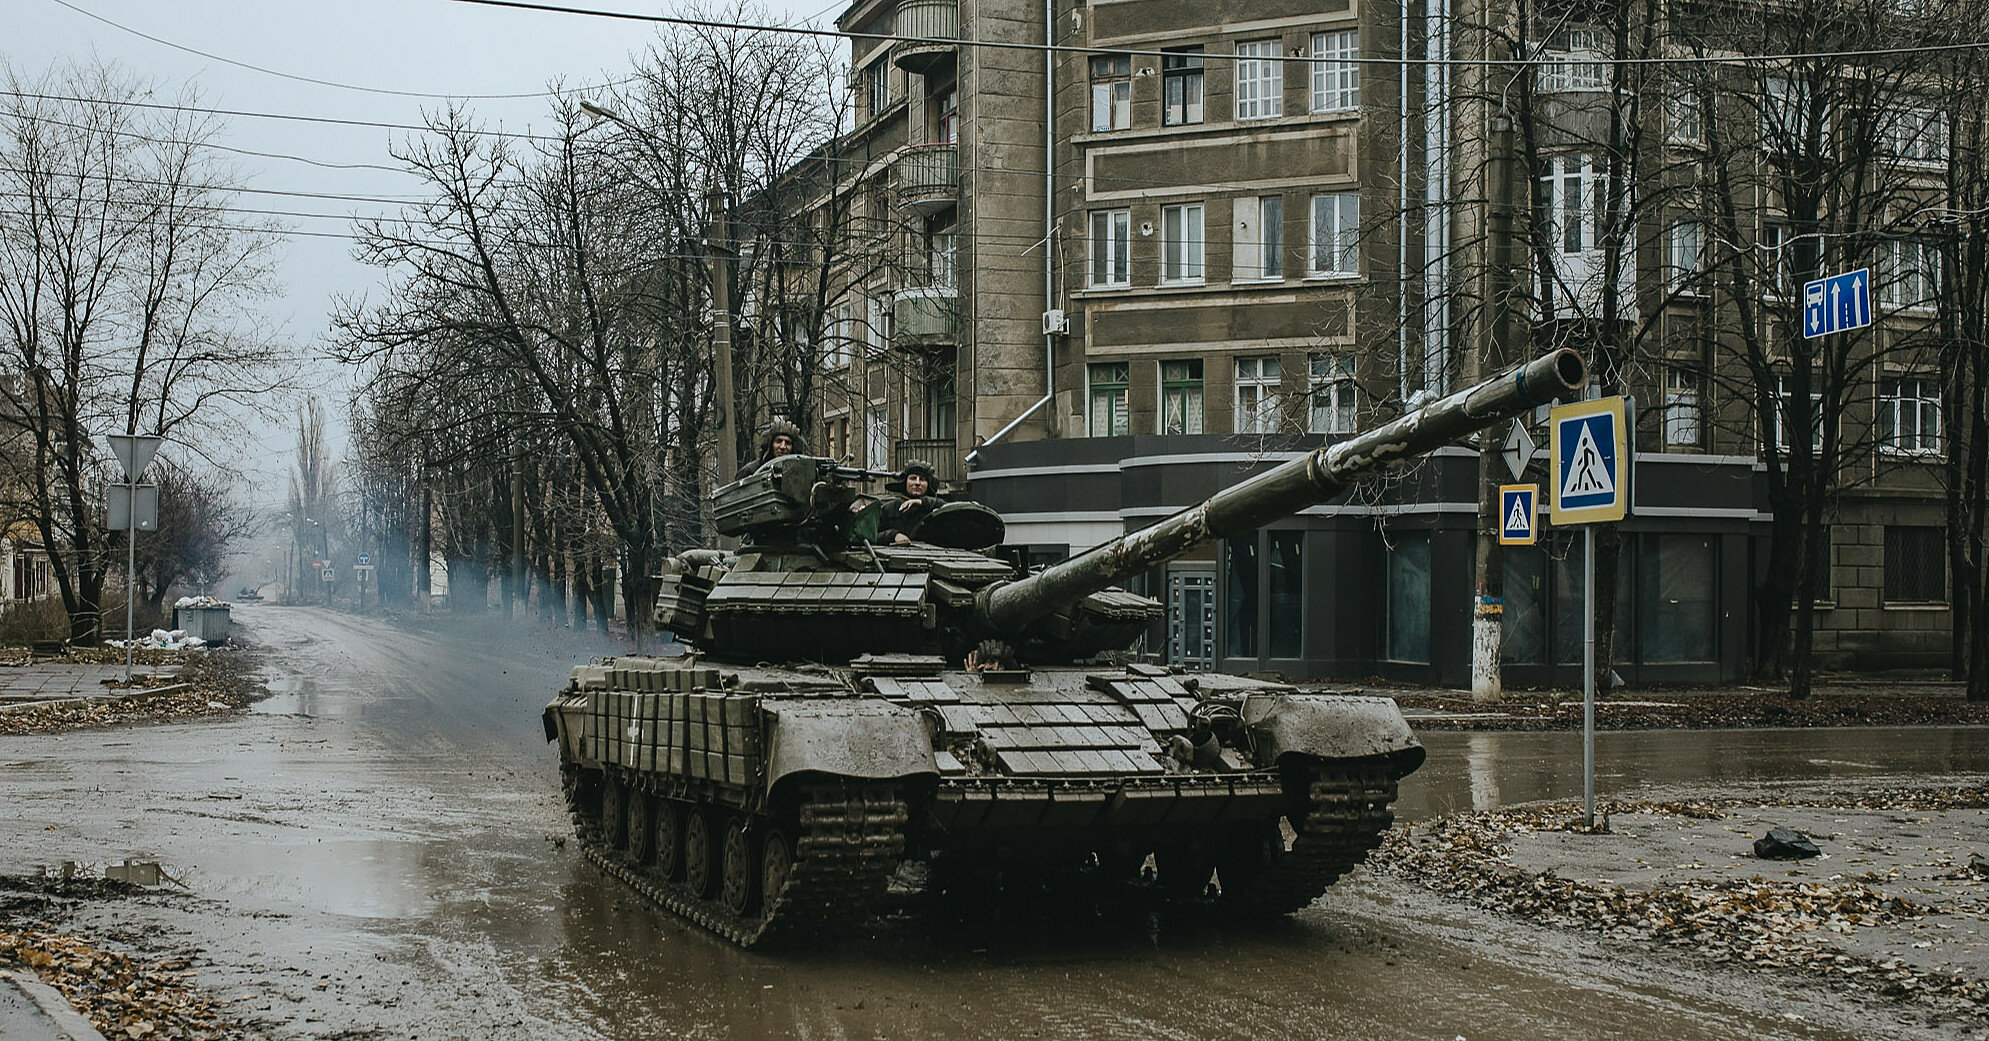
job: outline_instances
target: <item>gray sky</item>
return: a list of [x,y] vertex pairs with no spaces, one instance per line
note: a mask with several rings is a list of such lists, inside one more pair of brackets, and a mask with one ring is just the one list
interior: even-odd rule
[[[627,56],[651,39],[654,30],[637,22],[495,8],[436,0],[0,0],[0,56],[31,79],[59,61],[102,59],[160,84],[169,99],[183,83],[195,86],[205,107],[410,125],[447,102],[305,83],[231,65],[234,61],[296,76],[382,90],[462,96],[541,93],[554,80],[569,86],[596,84],[627,74]],[[291,341],[308,350],[323,342],[332,297],[364,294],[381,284],[381,272],[350,260],[350,240],[298,234],[290,240],[280,273],[286,292],[268,308]],[[248,151],[301,157],[323,164],[391,164],[387,147],[408,132],[235,116],[216,143]],[[236,155],[245,186],[266,191],[404,197],[414,191],[411,179],[384,170],[333,168],[290,159]],[[321,215],[277,217],[292,230],[335,236],[350,234],[352,217],[391,212],[391,207],[290,195],[245,195],[244,206]],[[259,502],[279,501],[294,446],[290,429],[263,430],[243,451],[242,470],[256,479]],[[465,100],[482,118],[512,131],[546,123],[544,97]],[[827,21],[845,5],[820,0],[767,0],[775,18]],[[347,389],[337,368],[327,363],[311,370],[335,416],[340,414]],[[571,5],[649,14],[671,9],[638,0],[581,0]]]

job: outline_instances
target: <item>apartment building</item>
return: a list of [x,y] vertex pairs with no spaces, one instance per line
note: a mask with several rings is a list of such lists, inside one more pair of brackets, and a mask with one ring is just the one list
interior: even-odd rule
[[[1466,63],[1484,44],[1456,5],[1254,0],[1215,6],[1172,0],[863,0],[844,11],[859,111],[843,148],[871,230],[898,261],[863,265],[834,319],[839,343],[819,433],[830,450],[885,465],[923,457],[1008,517],[1010,546],[1037,561],[1057,559],[1162,517],[1320,442],[1375,424],[1529,353],[1544,328],[1591,325],[1604,278],[1605,177],[1581,146],[1599,92],[1597,38],[1576,28],[1545,40],[1528,75],[1537,134],[1516,133],[1509,101]],[[1616,323],[1635,328],[1639,466],[1618,569],[1617,656],[1629,681],[1720,681],[1744,674],[1756,631],[1750,593],[1770,558],[1759,431],[1723,355],[1734,350],[1733,313],[1709,277],[1718,231],[1649,202],[1618,240]],[[1135,583],[1169,608],[1145,649],[1171,662],[1317,678],[1376,676],[1454,685],[1468,683],[1479,467],[1476,450],[1460,444],[1395,479],[1172,563]],[[1937,664],[1947,640],[1938,497],[1926,461],[1938,453],[1939,407],[1911,350],[1871,363],[1870,392],[1845,412],[1876,447],[1836,508],[1818,651],[1846,666]],[[1572,531],[1549,531],[1539,546],[1505,552],[1504,650],[1508,683],[1574,682],[1580,659],[1580,557]],[[1651,183],[1691,183],[1696,110],[1681,93],[1647,117],[1666,134]],[[1917,255],[1894,264],[1880,294],[1890,326],[1918,321],[1932,267]],[[1542,322],[1544,308],[1492,306],[1541,282],[1538,250],[1550,253],[1562,322]],[[1753,218],[1747,244],[1778,256],[1792,230]],[[1750,203],[1772,213],[1771,191]]]

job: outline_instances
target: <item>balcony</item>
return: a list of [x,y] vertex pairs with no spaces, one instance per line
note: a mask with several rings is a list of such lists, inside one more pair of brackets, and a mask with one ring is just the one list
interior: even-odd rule
[[959,179],[956,146],[948,142],[910,146],[902,150],[895,163],[897,188],[900,205],[918,216],[929,216],[957,204]]
[[955,345],[959,343],[959,316],[956,290],[949,286],[900,289],[894,296],[892,345],[896,347],[933,347]]
[[965,469],[954,441],[950,438],[897,440],[894,445],[893,463],[900,473],[908,462],[921,461],[932,465],[939,481],[953,491],[960,489],[965,482]]
[[893,45],[891,56],[894,64],[908,72],[930,75],[952,65],[956,59],[958,31],[958,13],[956,0],[901,0],[896,15],[894,35],[904,38]]

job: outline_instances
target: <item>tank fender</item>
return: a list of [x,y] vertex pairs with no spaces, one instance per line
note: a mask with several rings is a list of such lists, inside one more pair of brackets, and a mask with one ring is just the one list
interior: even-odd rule
[[1299,693],[1251,694],[1243,698],[1242,719],[1259,762],[1273,763],[1292,753],[1321,758],[1391,757],[1407,774],[1422,765],[1427,753],[1414,736],[1394,700],[1383,697]]
[[837,698],[832,700],[780,701],[763,700],[762,708],[771,715],[767,784],[771,787],[788,775],[807,772],[871,779],[891,779],[939,773],[927,726],[918,712],[875,698]]

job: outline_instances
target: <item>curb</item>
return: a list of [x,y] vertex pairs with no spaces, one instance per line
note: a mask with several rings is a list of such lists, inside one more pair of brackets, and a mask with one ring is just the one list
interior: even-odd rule
[[174,692],[188,688],[191,684],[179,683],[153,688],[139,688],[112,694],[99,694],[79,696],[68,696],[44,700],[24,701],[0,706],[0,714],[38,709],[73,707],[116,703],[126,700],[133,694],[151,695]]
[[[0,970],[0,1023],[8,1024],[12,1029],[0,1028],[0,1033],[30,1041],[107,1041],[87,1019],[74,1009],[56,989],[35,979]],[[17,1007],[10,1016],[6,1006],[15,1004],[6,1000],[8,990],[16,991],[32,1011],[23,1015]]]

